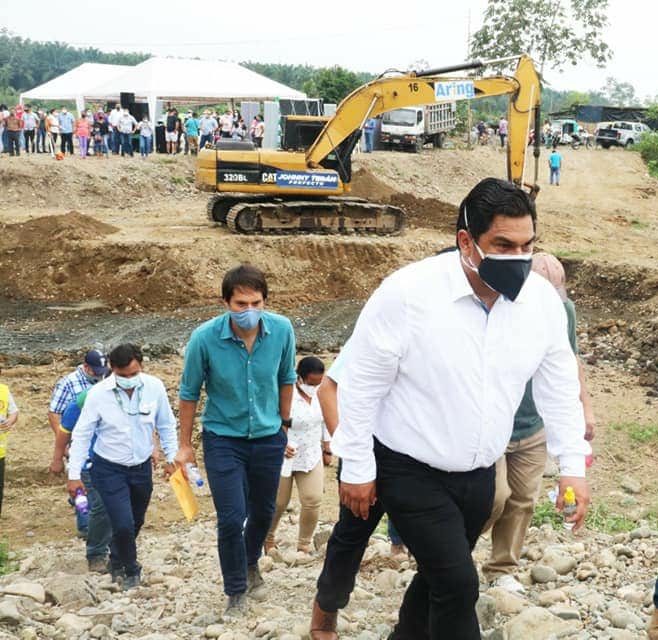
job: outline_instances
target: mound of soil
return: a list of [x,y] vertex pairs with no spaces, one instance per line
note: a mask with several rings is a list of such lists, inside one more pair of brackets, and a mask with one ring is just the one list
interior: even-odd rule
[[117,231],[115,227],[72,210],[69,214],[40,217],[25,223],[3,225],[0,239],[0,295],[10,299],[73,301],[98,299],[111,307],[171,309],[187,303],[196,295],[191,268],[172,259],[170,248],[147,243],[130,244],[105,242],[104,237]]
[[458,207],[449,203],[433,198],[420,198],[408,193],[396,193],[391,198],[390,203],[407,211],[407,223],[410,227],[434,229],[450,233],[455,231],[458,212]]
[[377,202],[388,203],[393,195],[397,193],[397,191],[383,182],[364,166],[353,172],[351,186],[352,188],[351,195],[358,197],[364,198],[373,202]]

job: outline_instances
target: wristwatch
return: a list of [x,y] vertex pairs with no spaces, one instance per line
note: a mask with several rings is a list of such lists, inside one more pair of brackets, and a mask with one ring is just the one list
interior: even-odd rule
[[292,418],[288,418],[290,419],[282,419],[281,422],[282,426],[288,428],[288,429],[291,428],[292,424]]

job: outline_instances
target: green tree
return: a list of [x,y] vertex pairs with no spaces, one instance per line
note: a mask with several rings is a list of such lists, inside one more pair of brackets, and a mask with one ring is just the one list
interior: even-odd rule
[[327,103],[338,103],[350,93],[364,83],[357,73],[350,71],[339,66],[330,68],[322,68],[318,70],[313,79],[319,96]]
[[[473,34],[471,44],[471,56],[492,59],[527,53],[537,61],[542,72],[546,63],[557,69],[561,69],[568,63],[574,65],[582,62],[583,58],[589,57],[599,66],[603,66],[611,58],[612,52],[601,36],[602,31],[608,23],[607,16],[608,0],[488,0],[482,28]],[[509,64],[500,66],[509,68]]]
[[609,103],[614,106],[625,107],[629,107],[638,103],[639,101],[636,95],[634,87],[629,82],[621,82],[612,77],[607,77],[605,86],[601,88],[601,93],[605,96]]

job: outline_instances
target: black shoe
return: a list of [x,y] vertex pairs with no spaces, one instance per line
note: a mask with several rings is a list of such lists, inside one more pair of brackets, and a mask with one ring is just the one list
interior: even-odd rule
[[141,582],[141,576],[139,572],[138,574],[131,576],[127,576],[124,578],[122,587],[123,591],[126,591],[133,588],[140,586]]
[[244,617],[247,612],[248,607],[245,593],[231,595],[229,596],[226,608],[222,617],[225,620],[231,620]]

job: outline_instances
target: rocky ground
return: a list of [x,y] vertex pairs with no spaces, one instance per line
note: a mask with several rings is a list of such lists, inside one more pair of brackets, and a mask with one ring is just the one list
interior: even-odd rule
[[[355,194],[404,206],[409,212],[409,227],[400,237],[239,237],[209,223],[204,216],[205,196],[192,189],[193,164],[185,158],[53,162],[48,156],[0,160],[5,191],[0,207],[0,364],[21,408],[22,418],[10,441],[0,542],[8,541],[17,570],[0,579],[0,638],[203,638],[304,638],[325,538],[336,515],[336,492],[332,469],[328,473],[316,555],[302,558],[292,550],[294,511],[282,526],[281,555],[262,560],[269,591],[266,600],[252,603],[244,623],[222,622],[223,603],[210,498],[202,497],[202,519],[191,525],[185,524],[166,484],[159,478],[139,547],[145,570],[145,586],[127,593],[114,590],[107,577],[86,574],[82,542],[73,538],[73,518],[66,504],[61,480],[47,474],[53,444],[44,413],[53,382],[77,363],[84,348],[128,339],[147,344],[148,370],[163,378],[174,403],[181,365],[180,349],[193,326],[216,311],[218,282],[225,269],[248,258],[266,271],[272,290],[271,305],[291,315],[304,351],[318,353],[342,344],[363,301],[386,273],[453,243],[455,206],[480,177],[504,174],[504,158],[495,148],[428,150],[419,155],[380,152],[356,159]],[[479,611],[484,637],[512,640],[641,639],[658,566],[658,422],[654,414],[658,387],[658,280],[655,241],[658,228],[657,185],[634,152],[566,149],[562,186],[551,189],[540,176],[538,248],[556,253],[567,267],[569,291],[579,312],[579,341],[598,420],[590,482],[594,499],[586,533],[577,537],[549,526],[551,509],[542,498],[525,550],[519,576],[529,592],[519,599],[482,584]],[[339,620],[343,639],[374,640],[387,637],[414,566],[410,558],[390,558],[384,538],[374,537],[352,601]],[[486,558],[489,542],[482,539],[474,555],[479,565]]]
[[[311,556],[296,552],[290,544],[294,538],[297,516],[293,509],[282,523],[279,548],[260,561],[268,592],[257,600],[250,599],[248,614],[240,621],[222,621],[224,598],[217,563],[214,523],[205,519],[191,526],[175,525],[157,534],[146,533],[139,542],[140,558],[144,566],[143,586],[124,593],[111,583],[108,575],[86,574],[82,542],[33,546],[20,561],[20,570],[0,579],[0,638],[75,640],[97,639],[188,640],[199,638],[301,640],[308,637],[309,611],[330,525],[322,523],[315,538],[318,551]],[[579,537],[547,525],[529,530],[518,577],[528,590],[522,597],[482,584],[477,610],[484,638],[503,640],[547,640],[562,638],[574,640],[640,640],[648,617],[655,574],[658,533],[646,525],[617,536],[592,533]],[[375,535],[367,551],[352,600],[339,617],[339,631],[345,640],[378,640],[386,637],[394,624],[404,589],[414,575],[414,560],[402,555],[389,557],[389,544],[383,536]],[[485,561],[490,544],[483,538],[475,549],[476,562]]]

